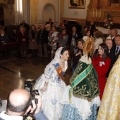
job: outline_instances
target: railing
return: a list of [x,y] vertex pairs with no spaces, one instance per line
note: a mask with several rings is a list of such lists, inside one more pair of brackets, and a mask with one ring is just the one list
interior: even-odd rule
[[18,48],[18,43],[16,42],[9,42],[11,43],[6,43],[0,44],[0,52],[7,51],[17,50]]

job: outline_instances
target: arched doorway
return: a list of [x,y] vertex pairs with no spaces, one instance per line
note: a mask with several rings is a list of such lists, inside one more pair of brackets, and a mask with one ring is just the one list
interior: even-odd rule
[[4,12],[3,7],[4,6],[0,5],[0,25],[4,26]]
[[55,18],[56,14],[55,13],[55,9],[54,5],[50,4],[46,4],[43,8],[42,15],[42,22],[45,23],[50,19],[48,18],[52,18],[53,22],[55,22]]

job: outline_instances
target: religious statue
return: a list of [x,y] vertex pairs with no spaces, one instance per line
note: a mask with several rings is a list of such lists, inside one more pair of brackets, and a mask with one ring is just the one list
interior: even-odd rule
[[71,7],[72,6],[83,6],[84,4],[84,0],[70,0]]

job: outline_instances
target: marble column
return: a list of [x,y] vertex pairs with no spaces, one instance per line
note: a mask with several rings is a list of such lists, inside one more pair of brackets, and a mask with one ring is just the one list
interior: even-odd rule
[[30,0],[23,0],[23,18],[26,22],[26,23],[30,24]]
[[15,15],[15,24],[17,24],[17,25],[21,23],[23,19],[24,20],[25,20],[26,23],[30,24],[30,0],[15,0],[15,6],[14,4],[15,13],[14,11]]
[[60,22],[62,22],[62,19],[64,11],[64,0],[60,0],[60,5],[59,3],[60,9]]
[[30,0],[30,24],[34,24],[38,23],[38,0]]

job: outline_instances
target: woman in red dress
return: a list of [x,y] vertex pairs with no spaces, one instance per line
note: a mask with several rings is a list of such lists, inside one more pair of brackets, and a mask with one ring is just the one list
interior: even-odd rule
[[106,82],[106,75],[110,66],[110,61],[111,63],[110,58],[109,59],[107,55],[108,51],[108,48],[106,44],[105,43],[101,43],[103,44],[100,44],[98,48],[98,52],[97,55],[94,56],[92,60],[93,65],[98,75],[98,79],[100,91],[100,99],[102,99],[102,97],[104,90]]

